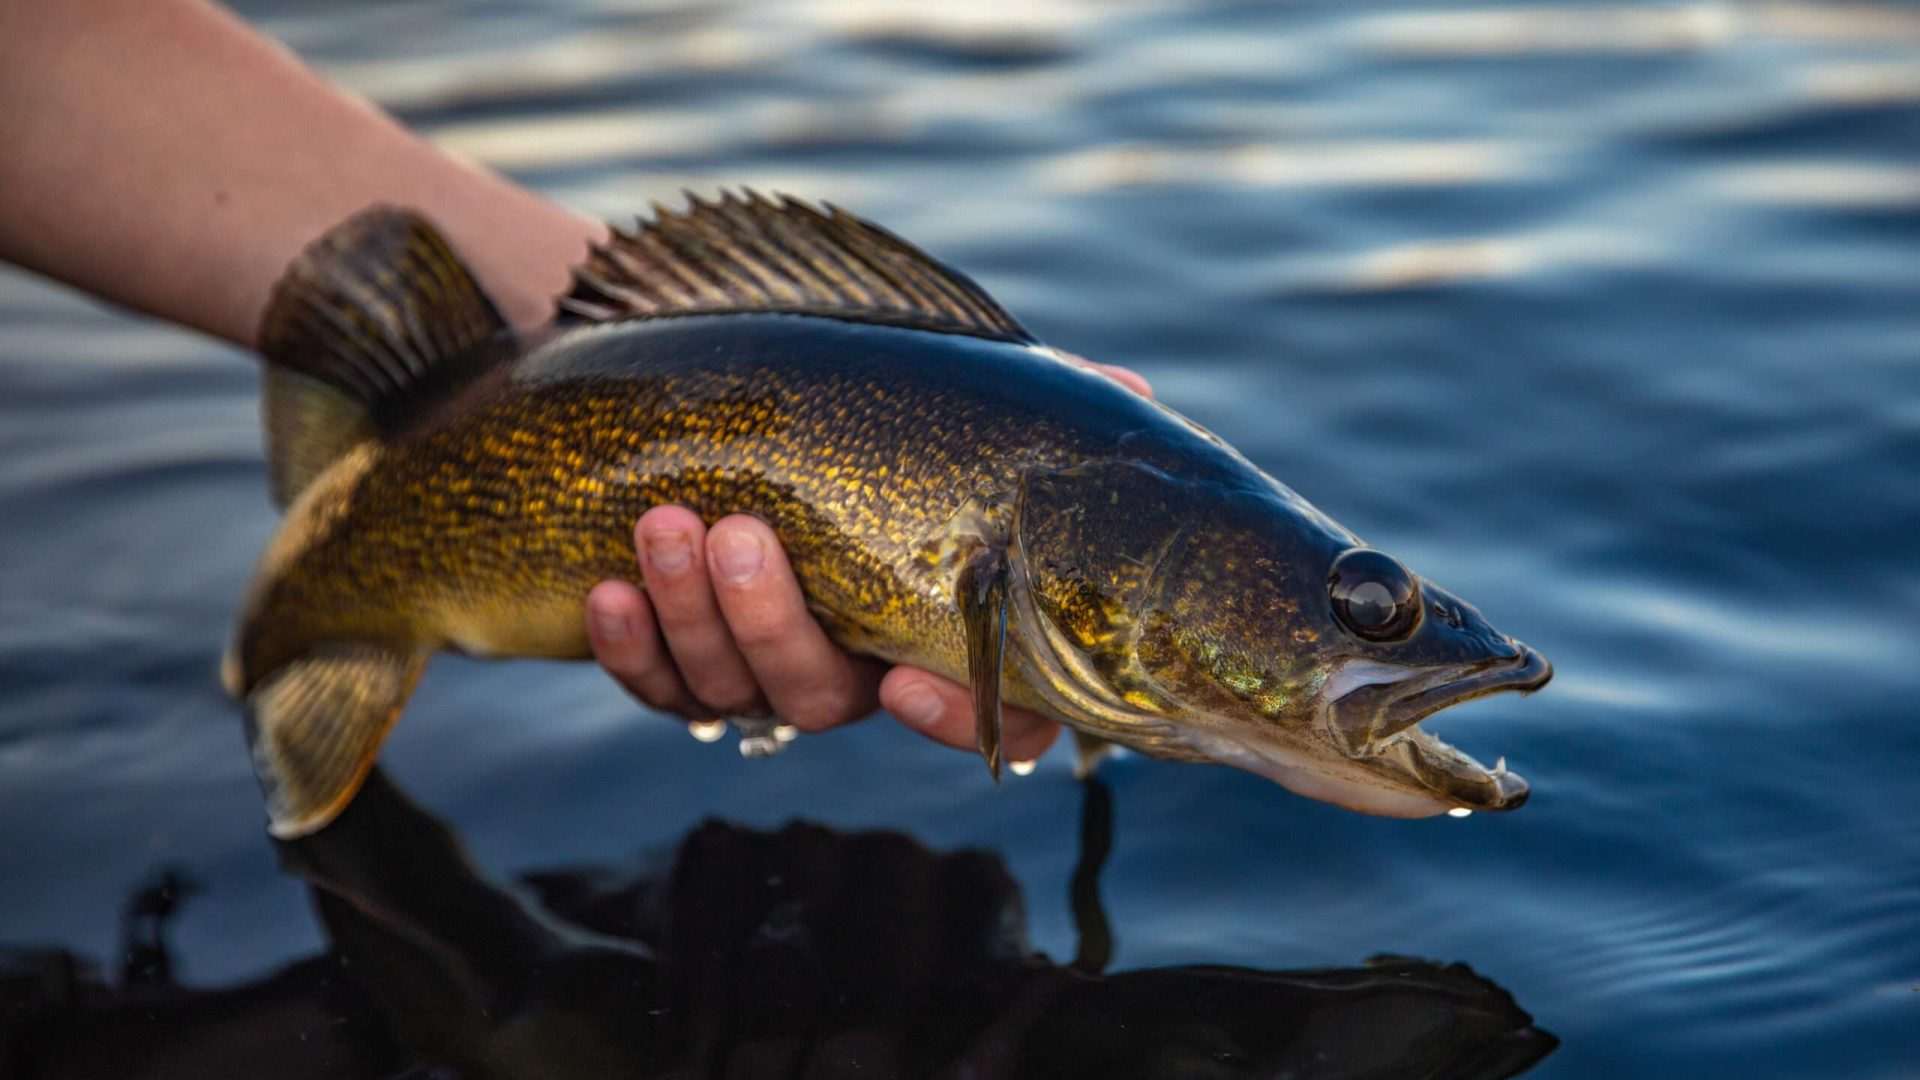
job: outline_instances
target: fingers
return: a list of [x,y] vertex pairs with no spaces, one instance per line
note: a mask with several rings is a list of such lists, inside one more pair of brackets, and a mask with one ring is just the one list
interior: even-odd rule
[[1154,394],[1150,383],[1142,376],[1130,369],[1115,365],[1091,364],[1092,367],[1144,397],[1152,398]]
[[[923,670],[903,666],[894,668],[881,680],[879,695],[882,706],[911,728],[943,744],[962,750],[978,751],[971,690]],[[1006,761],[1031,761],[1043,754],[1058,736],[1060,725],[1024,709],[1004,705],[1002,713],[1002,748]]]
[[1120,383],[1136,393],[1149,398],[1155,396],[1150,383],[1142,376],[1130,369],[1122,366],[1096,363],[1076,354],[1056,349],[1055,351],[1063,358],[1075,364],[1095,370]]
[[765,710],[760,687],[728,628],[717,603],[706,560],[707,529],[697,515],[681,506],[653,508],[640,518],[634,534],[649,598],[674,664],[692,695],[718,716],[745,716]]
[[596,656],[632,693],[651,706],[694,718],[757,715],[768,711],[803,730],[817,731],[861,717],[877,708],[878,662],[851,657],[834,645],[813,618],[776,536],[762,521],[741,515],[722,520],[709,530],[691,510],[672,506],[655,508],[642,516],[634,529],[646,594],[623,582],[604,582],[589,595],[589,634]]
[[[757,714],[766,710],[805,731],[820,731],[858,718],[883,705],[911,727],[944,744],[971,752],[977,746],[970,690],[918,668],[897,667],[883,676],[880,662],[851,656],[834,644],[810,613],[785,552],[771,529],[758,519],[736,514],[707,529],[696,515],[681,507],[659,507],[642,516],[635,531],[646,592],[617,579],[596,585],[587,600],[588,635],[596,658],[630,692],[652,708],[696,719]],[[1006,706],[1002,719],[1002,747],[1008,762],[1035,760],[1058,738],[1058,725],[1027,710]]]
[[712,589],[732,639],[776,715],[804,731],[819,731],[863,716],[877,708],[878,663],[849,656],[828,638],[808,609],[783,548],[769,526],[754,517],[737,515],[717,521],[706,537],[706,558],[711,571]]
[[669,658],[646,598],[637,587],[625,581],[611,580],[599,584],[588,594],[586,607],[588,636],[595,658],[627,691],[654,710],[694,717],[705,713],[689,692]]

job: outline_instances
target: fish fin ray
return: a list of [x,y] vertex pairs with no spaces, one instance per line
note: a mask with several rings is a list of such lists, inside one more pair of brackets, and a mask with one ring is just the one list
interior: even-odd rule
[[492,354],[475,347],[501,334],[508,325],[442,236],[423,218],[410,210],[380,205],[363,210],[329,230],[297,256],[273,289],[257,338],[268,372],[263,417],[275,498],[283,507],[333,460],[361,441],[404,428],[429,405],[492,365]]
[[957,593],[966,630],[970,680],[974,705],[977,745],[991,775],[998,782],[1002,765],[1002,682],[1007,620],[1007,563],[1002,548],[989,547],[983,549],[963,567],[957,579]]
[[285,839],[306,835],[326,826],[347,804],[362,784],[393,724],[425,667],[427,656],[370,644],[324,648],[292,661],[254,689],[247,699],[246,731],[255,770],[266,798],[272,836]]
[[654,219],[629,232],[615,228],[609,244],[595,247],[587,262],[574,270],[574,289],[557,301],[565,319],[586,322],[607,322],[701,314],[760,312],[814,315],[951,333],[1018,343],[1034,343],[1037,339],[974,282],[889,231],[834,206],[819,209],[790,197],[771,199],[751,190],[710,200],[689,193],[687,209],[677,212],[655,205]]
[[1118,745],[1103,737],[1075,728],[1072,731],[1076,753],[1074,773],[1076,779],[1085,781],[1093,778],[1101,762],[1119,752]]
[[270,487],[275,504],[283,509],[328,467],[362,441],[378,436],[367,410],[339,390],[319,380],[290,370],[269,367],[264,374],[262,408]]

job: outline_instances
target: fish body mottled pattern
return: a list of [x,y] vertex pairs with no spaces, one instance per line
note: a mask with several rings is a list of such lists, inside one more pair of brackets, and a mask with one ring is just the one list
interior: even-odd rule
[[1181,415],[1045,347],[978,286],[887,231],[844,212],[748,195],[703,201],[613,238],[578,268],[560,322],[517,338],[445,241],[416,213],[374,206],[327,232],[290,265],[261,324],[269,479],[288,516],[258,566],[222,676],[247,709],[248,742],[276,836],[302,836],[325,826],[353,796],[434,651],[558,659],[588,656],[583,600],[601,579],[639,580],[631,530],[648,508],[681,503],[708,521],[747,512],[774,527],[817,619],[848,650],[941,673],[971,687],[978,750],[998,775],[1003,700],[1072,724],[1094,755],[1104,740],[1165,757],[1236,764],[1312,797],[1396,817],[1521,806],[1529,789],[1500,762],[1490,770],[1416,726],[1436,710],[1493,692],[1539,689],[1552,674],[1546,659],[1491,627],[1472,607],[1375,550]]
[[[593,584],[610,576],[638,580],[631,527],[645,509],[667,503],[687,505],[709,521],[740,511],[766,519],[780,535],[811,606],[833,637],[850,649],[964,678],[968,667],[963,627],[937,547],[968,499],[1009,492],[1025,470],[1135,457],[1170,471],[1257,485],[1259,473],[1175,414],[1041,348],[811,316],[732,313],[577,327],[547,333],[400,433],[336,464],[290,512],[286,562],[262,586],[241,652],[248,681],[332,638],[432,644],[487,655],[585,657],[581,602]],[[1034,696],[1010,678],[1008,699],[1034,705]]]

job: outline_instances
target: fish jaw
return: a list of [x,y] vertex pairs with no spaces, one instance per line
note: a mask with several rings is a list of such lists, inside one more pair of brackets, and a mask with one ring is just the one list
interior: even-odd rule
[[1379,784],[1365,768],[1335,756],[1264,740],[1239,739],[1211,727],[1184,730],[1182,741],[1196,756],[1262,776],[1300,796],[1368,815],[1409,819],[1435,816],[1453,809],[1457,805],[1434,791]]
[[1503,756],[1491,769],[1419,727],[1422,721],[1449,707],[1501,692],[1532,693],[1548,684],[1553,668],[1541,653],[1512,640],[1510,654],[1485,661],[1423,670],[1369,661],[1351,661],[1334,674],[1321,689],[1318,727],[1325,740],[1351,760],[1425,789],[1446,810],[1502,811],[1516,809],[1527,801],[1531,789],[1522,776],[1507,770]]
[[1181,756],[1230,765],[1274,781],[1295,794],[1364,814],[1397,818],[1421,818],[1447,813],[1512,811],[1525,804],[1531,791],[1525,779],[1507,769],[1503,757],[1491,769],[1419,727],[1419,722],[1449,706],[1499,692],[1530,692],[1545,685],[1553,671],[1543,656],[1516,641],[1513,656],[1476,664],[1424,670],[1366,660],[1350,660],[1325,681],[1318,696],[1317,721],[1304,727],[1250,723],[1225,714],[1187,713],[1173,727]]

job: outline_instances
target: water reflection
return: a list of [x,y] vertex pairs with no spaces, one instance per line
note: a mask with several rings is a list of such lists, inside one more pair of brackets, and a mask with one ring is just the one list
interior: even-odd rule
[[999,857],[983,852],[936,853],[900,832],[840,832],[800,823],[769,833],[711,820],[687,833],[664,874],[588,867],[535,873],[510,886],[493,880],[466,855],[457,836],[377,773],[346,813],[322,833],[279,846],[284,869],[306,881],[332,949],[253,983],[221,990],[194,990],[175,983],[164,924],[195,886],[178,872],[162,872],[125,905],[123,969],[111,984],[65,951],[0,953],[0,1072],[15,1077],[270,1075],[281,1077],[962,1076],[991,1077],[1231,1076],[1508,1077],[1530,1068],[1558,1045],[1500,988],[1462,966],[1383,956],[1357,968],[1279,971],[1210,964],[1102,973],[1113,946],[1097,876],[1111,844],[1111,800],[1103,785],[1086,786],[1079,859],[1070,894],[1081,942],[1074,962],[1059,966],[1029,947],[1021,891]]

